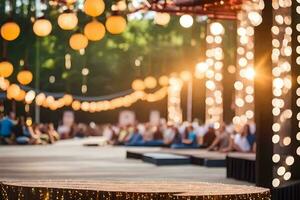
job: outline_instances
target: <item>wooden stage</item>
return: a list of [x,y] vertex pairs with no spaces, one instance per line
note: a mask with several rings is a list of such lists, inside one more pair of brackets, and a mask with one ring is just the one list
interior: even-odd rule
[[110,182],[104,181],[94,182],[90,181],[86,182],[62,181],[5,181],[0,185],[1,189],[0,194],[1,199],[5,200],[16,199],[24,199],[39,200],[48,199],[83,200],[87,199],[100,200],[105,199],[109,200],[134,199],[138,199],[173,200],[184,200],[191,199],[203,200],[207,199],[224,200],[234,199],[239,200],[249,199],[256,200],[270,200],[270,191],[267,189],[250,186],[230,185],[214,183],[180,182],[165,182],[157,181],[147,182],[143,181],[135,182],[130,181],[118,182]]
[[[254,195],[255,199],[261,199],[256,196],[268,195],[267,191],[260,188],[248,187],[251,183],[226,178],[226,168],[214,167],[208,167],[191,164],[176,166],[164,166],[160,167],[135,159],[126,159],[126,150],[134,151],[153,152],[161,151],[161,148],[146,148],[99,146],[88,147],[83,145],[88,142],[94,142],[99,140],[99,138],[90,138],[82,140],[73,140],[61,141],[53,145],[41,146],[0,146],[0,182],[2,182],[0,199],[7,200],[6,195],[22,195],[21,191],[25,192],[28,198],[19,198],[34,200],[45,195],[52,195],[53,199],[61,199],[62,195],[64,199],[80,199],[77,195],[83,195],[81,199],[136,199],[132,197],[137,197],[141,199],[150,199],[148,195],[155,199],[175,199],[212,199],[207,197],[221,191],[215,188],[222,187],[224,192],[217,194],[221,197],[213,199],[227,199],[232,195],[239,195],[230,199],[247,199],[248,195]],[[199,150],[194,150],[190,152],[201,157]],[[178,150],[175,155],[182,155],[186,150]],[[237,193],[237,188],[241,188],[242,193]],[[7,199],[19,199],[15,196]],[[167,149],[162,151],[169,153]],[[52,199],[47,197],[41,199]]]

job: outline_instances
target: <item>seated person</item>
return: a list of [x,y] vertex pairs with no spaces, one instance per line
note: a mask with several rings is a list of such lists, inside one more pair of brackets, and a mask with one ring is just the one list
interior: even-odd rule
[[163,146],[164,144],[164,140],[163,135],[158,126],[155,126],[153,132],[154,130],[153,135],[153,136],[151,140],[144,140],[145,142],[144,141],[144,146]]
[[187,126],[184,135],[180,142],[181,143],[175,143],[171,145],[171,148],[198,148],[197,140],[197,136],[195,132],[193,127],[191,126]]
[[210,146],[214,141],[216,137],[216,134],[215,129],[213,125],[209,125],[207,132],[205,133],[203,137],[201,137],[199,142],[202,148],[206,148]]
[[250,152],[251,150],[251,145],[248,140],[247,137],[251,134],[250,132],[250,128],[248,124],[246,124],[243,128],[242,132],[235,135],[233,137],[230,141],[228,148],[223,149],[222,152],[228,152],[232,151],[243,152]]
[[15,124],[14,120],[15,118],[15,113],[11,112],[8,116],[6,116],[1,120],[0,125],[0,137],[1,141],[5,144],[13,144],[12,131],[12,129]]
[[139,132],[137,128],[134,128],[133,135],[132,133],[129,139],[125,144],[127,146],[140,146],[144,143],[143,138],[143,137]]
[[212,143],[208,148],[207,150],[212,151],[221,151],[229,146],[230,136],[230,135],[226,130],[226,126],[227,125],[223,124],[220,129],[217,133],[216,137]]
[[121,128],[121,129],[118,136],[117,135],[117,140],[119,145],[125,144],[125,143],[129,138],[129,132],[128,127],[125,127]]
[[54,141],[58,141],[60,139],[59,136],[58,132],[55,130],[54,125],[53,123],[49,123],[48,125],[48,129],[49,135],[51,135],[52,136]]
[[12,129],[12,133],[14,136],[15,140],[17,144],[28,144],[30,143],[30,139],[31,135],[30,134],[26,128],[26,127],[23,116],[19,119],[18,119],[17,123]]

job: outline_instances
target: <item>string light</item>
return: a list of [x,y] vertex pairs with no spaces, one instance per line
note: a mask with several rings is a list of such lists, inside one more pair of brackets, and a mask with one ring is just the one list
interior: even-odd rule
[[[273,67],[272,71],[273,79],[273,98],[272,102],[273,110],[273,124],[272,129],[274,133],[272,140],[273,144],[275,145],[273,158],[280,154],[281,160],[273,159],[274,164],[273,169],[278,172],[273,174],[274,178],[272,183],[273,187],[279,187],[281,184],[290,179],[292,173],[288,172],[294,162],[294,158],[290,155],[284,154],[282,148],[288,147],[291,143],[291,138],[289,135],[291,132],[291,118],[292,116],[291,105],[292,96],[291,89],[291,37],[292,31],[290,30],[291,20],[291,0],[283,1],[275,0],[272,1],[273,13],[273,26],[271,30],[273,37],[272,43],[273,47],[272,56]],[[258,15],[254,13],[249,13],[248,16],[253,19]],[[262,20],[257,18],[255,23]],[[285,17],[288,20],[284,20]]]
[[[217,22],[213,22],[208,24],[208,31],[206,39],[207,43],[207,47],[206,54],[207,58],[206,63],[199,64],[199,68],[204,68],[200,70],[206,70],[205,74],[206,76],[206,97],[205,101],[206,105],[206,116],[205,120],[207,124],[214,124],[215,128],[219,128],[223,120],[223,91],[222,80],[223,78],[222,73],[224,53],[222,48],[222,37],[224,33],[224,28],[221,23]],[[220,42],[216,42],[216,38],[219,38]]]
[[182,115],[181,104],[181,100],[180,93],[181,95],[182,84],[183,84],[180,78],[179,79],[176,75],[172,75],[169,79],[168,99],[168,122],[171,123],[175,124],[183,122],[182,121]]
[[242,5],[242,9],[238,14],[237,40],[238,45],[237,48],[237,67],[231,66],[230,70],[236,72],[236,80],[234,84],[235,92],[235,115],[233,119],[233,123],[239,128],[249,122],[254,122],[254,98],[253,94],[254,86],[254,77],[255,73],[254,68],[254,63],[253,56],[248,56],[254,54],[254,26],[248,18],[248,14],[256,5],[252,2],[248,2]]

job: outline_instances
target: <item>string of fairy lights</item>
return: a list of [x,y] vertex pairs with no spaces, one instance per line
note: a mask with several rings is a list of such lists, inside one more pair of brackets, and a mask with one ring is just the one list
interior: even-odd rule
[[207,89],[206,90],[206,97],[205,101],[206,105],[206,123],[213,124],[217,128],[219,128],[223,120],[223,86],[222,82],[223,76],[222,69],[223,71],[223,64],[224,54],[222,42],[223,42],[223,37],[225,30],[222,24],[218,22],[211,22],[213,23],[208,23],[206,40],[207,44],[206,56],[207,56],[206,62],[208,66],[206,72],[206,81],[205,85]]
[[[300,39],[299,41],[300,33],[300,26],[298,23],[296,26],[296,30],[297,40],[296,45],[297,43],[296,50],[296,56],[297,54],[296,61],[296,62],[299,66],[300,64]],[[300,4],[300,0],[293,1],[296,6],[293,7],[296,9],[295,12],[298,18],[298,21],[296,22],[299,22],[300,12],[299,8]],[[300,92],[300,76],[298,76],[297,79],[297,88],[296,93],[298,100],[297,98],[297,102],[299,102]],[[299,145],[296,150],[296,153],[299,157],[300,155],[300,133],[299,131],[296,135],[296,140],[298,141]],[[298,130],[300,130],[300,117],[298,112],[297,114],[298,126]],[[300,107],[300,104],[297,104],[298,107]]]
[[275,0],[272,2],[273,10],[273,24],[272,31],[273,39],[272,43],[273,47],[272,56],[273,67],[272,71],[273,77],[273,101],[272,99],[274,122],[272,128],[274,134],[271,141],[274,143],[274,153],[272,159],[274,163],[273,171],[274,177],[272,183],[273,187],[278,187],[281,183],[290,179],[291,175],[290,168],[294,162],[294,157],[285,153],[285,149],[290,147],[291,142],[291,120],[292,116],[291,103],[292,97],[291,90],[292,86],[291,63],[292,48],[291,47],[292,34],[291,21],[291,10],[292,0],[283,1]]
[[245,2],[242,7],[242,10],[238,13],[237,30],[237,55],[236,80],[234,84],[235,92],[235,115],[233,119],[233,124],[235,125],[242,126],[248,122],[254,120],[254,77],[255,73],[254,68],[254,26],[251,22],[247,16],[253,9],[253,5],[249,2]]
[[[291,45],[292,37],[292,19],[291,14],[292,10],[292,0],[272,0],[273,12],[272,43],[273,47],[272,56],[273,95],[272,104],[273,124],[272,129],[274,134],[271,140],[274,144],[272,160],[274,164],[272,185],[277,188],[286,181],[290,180],[292,176],[290,169],[294,162],[294,156],[285,153],[291,144],[292,92],[292,78],[291,69],[292,49]],[[39,106],[53,110],[69,107],[76,111],[81,111],[94,113],[124,107],[128,107],[140,100],[151,102],[156,102],[168,96],[168,121],[175,123],[182,123],[181,96],[180,98],[183,82],[191,78],[191,74],[186,73],[180,77],[179,75],[162,76],[158,79],[151,76],[141,79],[133,80],[132,85],[132,92],[123,96],[105,100],[93,101],[76,99],[73,95],[65,94],[59,97],[43,92],[38,93],[34,90],[25,90],[17,84],[11,84],[7,79],[13,73],[14,67],[6,58],[0,62],[0,88],[7,92],[7,98],[25,102],[28,106],[33,103]],[[254,78],[255,74],[254,67],[254,28],[262,23],[261,11],[264,7],[264,0],[250,0],[244,2],[241,10],[238,15],[237,28],[237,46],[236,79],[234,83],[235,93],[234,105],[235,115],[232,120],[235,125],[241,125],[254,121]],[[105,35],[107,31],[112,34],[120,34],[126,29],[127,21],[117,12],[124,10],[124,4],[113,4],[111,16],[107,17],[104,25],[96,18],[104,13],[105,5],[103,0],[92,1],[88,0],[82,3],[69,0],[62,5],[57,1],[51,0],[48,5],[60,7],[61,14],[57,17],[57,22],[60,28],[67,31],[74,31],[78,24],[77,13],[82,11],[87,15],[91,17],[91,21],[85,25],[82,32],[76,32],[69,39],[69,46],[83,55],[85,49],[90,42],[100,41]],[[206,94],[206,114],[205,121],[210,124],[214,124],[215,128],[219,128],[223,120],[223,79],[224,60],[223,38],[226,30],[220,21],[209,21],[207,28],[206,44],[207,42],[206,60],[197,64],[194,75],[198,78],[205,78]],[[50,21],[41,15],[32,20],[34,33],[39,37],[45,37],[52,33],[52,25]],[[1,26],[1,36],[8,42],[13,41],[22,33],[19,25],[13,21],[9,21]],[[28,85],[33,79],[32,73],[25,66],[17,75],[17,80],[22,85]],[[157,12],[154,17],[155,24],[166,26],[170,20],[170,14]],[[182,15],[179,21],[183,28],[190,28],[193,24],[193,17],[189,15]],[[71,54],[65,54],[65,68],[69,70],[72,66]],[[89,71],[85,66],[82,70],[83,80],[87,78]],[[298,46],[296,50],[298,55],[297,64],[300,64],[300,43],[298,37]],[[296,0],[296,11],[300,16],[300,0]],[[83,93],[87,93],[87,86],[84,80],[81,88]],[[297,88],[296,96],[300,97],[300,87]],[[300,145],[295,152],[300,156]],[[298,97],[296,106],[300,107],[300,101]],[[300,132],[295,137],[300,142]],[[300,33],[300,24],[295,28]],[[297,120],[300,121],[300,114],[297,112]],[[300,76],[296,81],[300,85]],[[55,81],[55,76],[51,81]]]

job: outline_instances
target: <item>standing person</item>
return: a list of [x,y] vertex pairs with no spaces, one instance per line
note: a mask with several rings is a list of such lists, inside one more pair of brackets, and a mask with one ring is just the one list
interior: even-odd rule
[[15,120],[15,114],[14,112],[10,112],[9,115],[4,117],[0,122],[0,136],[5,144],[11,144],[13,143],[12,136],[12,129],[15,124],[16,124],[14,120]]

